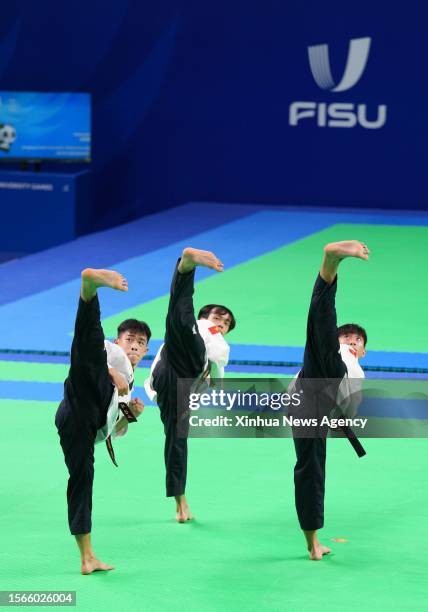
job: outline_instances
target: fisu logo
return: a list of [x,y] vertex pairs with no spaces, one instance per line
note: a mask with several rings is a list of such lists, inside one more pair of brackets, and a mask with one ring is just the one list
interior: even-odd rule
[[336,87],[331,72],[329,57],[329,51],[327,43],[308,47],[308,52],[310,68],[315,81],[321,89],[330,90],[334,92],[340,92],[345,91],[353,87],[360,79],[363,73],[367,63],[371,42],[371,38],[352,39],[350,42],[348,56],[344,73],[342,79]]
[[[351,128],[358,125],[367,129],[380,129],[386,122],[386,115],[387,109],[386,105],[378,105],[377,116],[374,120],[368,120],[367,106],[363,104],[343,103],[293,102],[289,109],[289,124],[296,127],[301,120],[315,118],[317,127],[334,127]],[[371,43],[370,37],[351,39],[345,68],[340,82],[335,85],[330,66],[328,44],[321,44],[308,47],[309,64],[314,80],[321,89],[336,93],[347,91],[356,85],[361,78],[367,65]]]

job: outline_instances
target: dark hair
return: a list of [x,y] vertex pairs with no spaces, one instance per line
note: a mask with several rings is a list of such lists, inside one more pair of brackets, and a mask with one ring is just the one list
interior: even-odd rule
[[128,331],[132,331],[139,334],[145,335],[147,339],[147,343],[150,339],[151,335],[151,331],[148,325],[144,321],[140,321],[135,319],[125,319],[118,327],[117,333],[118,337],[122,334]]
[[203,306],[200,310],[198,314],[198,319],[207,319],[211,313],[222,315],[229,315],[231,319],[230,328],[229,326],[229,331],[231,331],[235,328],[236,324],[236,320],[231,310],[223,305],[215,304],[210,304]]
[[338,336],[344,335],[352,333],[359,335],[363,338],[364,342],[364,347],[367,343],[367,334],[364,328],[356,324],[352,323],[348,323],[343,325],[338,328]]

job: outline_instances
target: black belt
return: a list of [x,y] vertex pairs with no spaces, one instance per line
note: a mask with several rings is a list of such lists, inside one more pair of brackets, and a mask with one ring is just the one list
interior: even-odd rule
[[354,449],[359,458],[360,458],[366,455],[366,451],[365,450],[358,438],[354,432],[351,427],[345,425],[340,427],[341,430],[348,439],[350,443]]
[[[118,406],[129,423],[136,422],[137,420],[130,409],[128,405],[124,402],[119,402]],[[106,439],[106,446],[111,459],[114,465],[118,467],[116,460],[114,451],[110,434]]]

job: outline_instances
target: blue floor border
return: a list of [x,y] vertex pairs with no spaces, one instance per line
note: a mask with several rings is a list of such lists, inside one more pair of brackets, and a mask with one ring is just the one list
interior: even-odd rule
[[[365,398],[358,411],[358,416],[401,418],[406,419],[428,419],[428,394],[426,397],[414,399],[404,398],[397,399],[391,398]],[[39,401],[52,402],[60,402],[63,396],[63,383],[32,382],[0,381],[0,399],[7,400]],[[147,397],[142,387],[135,387],[134,396],[142,398],[146,406],[153,406],[154,404]]]

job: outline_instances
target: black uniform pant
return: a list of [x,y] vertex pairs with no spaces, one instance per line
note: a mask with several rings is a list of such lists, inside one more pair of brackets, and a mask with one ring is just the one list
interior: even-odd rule
[[55,421],[69,474],[67,494],[69,528],[72,534],[85,534],[91,532],[92,493],[94,474],[94,446],[97,430],[105,424],[107,412],[114,389],[108,372],[107,359],[104,343],[104,336],[100,320],[100,310],[97,295],[89,302],[79,301],[71,352],[71,363],[68,377],[64,384],[64,398],[57,411]]
[[194,271],[184,274],[178,272],[178,261],[172,280],[166,324],[165,342],[160,360],[153,373],[153,386],[157,393],[157,402],[160,409],[160,415],[164,426],[165,438],[164,456],[166,471],[166,493],[167,497],[182,495],[185,491],[187,472],[187,446],[186,427],[182,425],[187,414],[185,385],[180,387],[181,393],[178,399],[178,387],[180,379],[188,379],[190,389],[190,380],[202,375],[205,363],[205,345],[199,333],[195,318],[193,301],[194,285]]
[[[339,347],[335,301],[337,285],[337,278],[331,286],[318,275],[313,290],[307,324],[307,333],[303,367],[300,377],[308,379],[331,379],[341,380],[347,371],[339,353]],[[323,433],[319,431],[312,437],[294,438],[297,460],[294,471],[295,497],[296,508],[300,525],[303,530],[317,530],[324,526],[324,517],[325,472],[326,454],[326,428]]]

